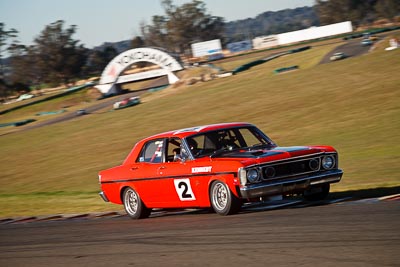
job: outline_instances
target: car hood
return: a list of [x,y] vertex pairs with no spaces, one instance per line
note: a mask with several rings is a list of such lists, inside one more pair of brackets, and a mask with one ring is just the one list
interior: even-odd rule
[[266,149],[242,150],[238,150],[228,151],[211,159],[214,161],[240,160],[243,165],[250,165],[267,162],[278,160],[281,160],[304,156],[317,154],[325,152],[335,152],[334,148],[327,146],[294,146],[290,147],[275,147]]

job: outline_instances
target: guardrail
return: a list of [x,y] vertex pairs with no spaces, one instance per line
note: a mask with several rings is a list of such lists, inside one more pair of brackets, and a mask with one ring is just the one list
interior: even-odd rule
[[276,69],[273,71],[275,74],[279,74],[280,73],[289,71],[296,70],[299,68],[296,64],[295,66],[285,67],[280,68]]
[[255,60],[240,66],[236,68],[232,71],[232,74],[236,74],[243,71],[250,69],[250,68],[264,63],[282,56],[285,55],[301,52],[307,50],[311,48],[311,46],[304,46],[306,47],[302,47],[290,50],[270,56],[266,58]]
[[0,128],[3,127],[14,126],[18,127],[16,126],[20,126],[36,121],[35,119],[27,119],[25,120],[16,122],[4,123],[0,124]]

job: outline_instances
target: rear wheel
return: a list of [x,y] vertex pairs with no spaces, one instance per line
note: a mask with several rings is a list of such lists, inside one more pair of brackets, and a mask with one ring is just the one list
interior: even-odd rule
[[211,186],[210,191],[210,199],[213,210],[218,214],[223,215],[228,215],[237,213],[240,209],[242,204],[239,198],[238,198],[232,193],[227,185],[223,182],[219,181],[215,181]]
[[328,195],[330,190],[330,184],[325,184],[318,186],[314,186],[305,191],[303,195],[304,198],[309,201],[317,201],[325,199]]
[[123,202],[125,210],[130,217],[134,219],[140,219],[149,217],[150,213],[151,213],[151,209],[147,208],[140,198],[136,191],[129,187],[124,190],[123,197]]

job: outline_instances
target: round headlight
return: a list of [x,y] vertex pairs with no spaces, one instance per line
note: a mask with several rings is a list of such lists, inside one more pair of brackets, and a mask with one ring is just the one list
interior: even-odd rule
[[256,169],[250,169],[247,173],[247,178],[249,182],[253,183],[258,181],[260,176],[258,170]]
[[320,166],[319,160],[315,159],[311,159],[309,162],[309,166],[312,171],[315,171],[319,169],[319,164]]
[[274,167],[270,166],[271,167],[267,167],[264,171],[265,177],[267,178],[271,178],[275,176],[276,172]]
[[335,163],[335,159],[331,156],[324,156],[322,159],[322,167],[325,169],[332,169],[334,167]]

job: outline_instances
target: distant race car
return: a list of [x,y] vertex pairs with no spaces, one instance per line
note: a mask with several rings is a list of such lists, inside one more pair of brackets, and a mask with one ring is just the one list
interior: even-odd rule
[[343,59],[347,57],[343,52],[336,52],[338,53],[334,53],[330,58],[331,62],[332,61]]
[[35,96],[31,94],[24,94],[20,95],[18,99],[17,100],[17,101],[21,101],[29,99],[36,97]]
[[364,39],[361,41],[361,45],[363,46],[367,46],[372,45],[373,42],[369,39]]
[[245,203],[264,201],[271,197],[279,197],[290,194],[302,194],[305,199],[312,201],[324,199],[330,191],[330,184],[340,182],[343,172],[338,167],[338,155],[334,148],[327,146],[307,146],[279,147],[254,125],[247,123],[224,123],[177,130],[154,135],[138,142],[121,165],[99,172],[99,181],[101,188],[100,196],[107,202],[123,204],[128,215],[135,219],[148,217],[153,208],[207,208],[212,207],[215,212],[221,215],[237,213]]
[[136,96],[138,97],[133,97],[127,98],[121,101],[114,103],[113,108],[116,109],[120,109],[136,105],[140,103],[140,97]]
[[79,115],[86,115],[87,113],[88,112],[84,109],[80,109],[76,111],[76,114]]

